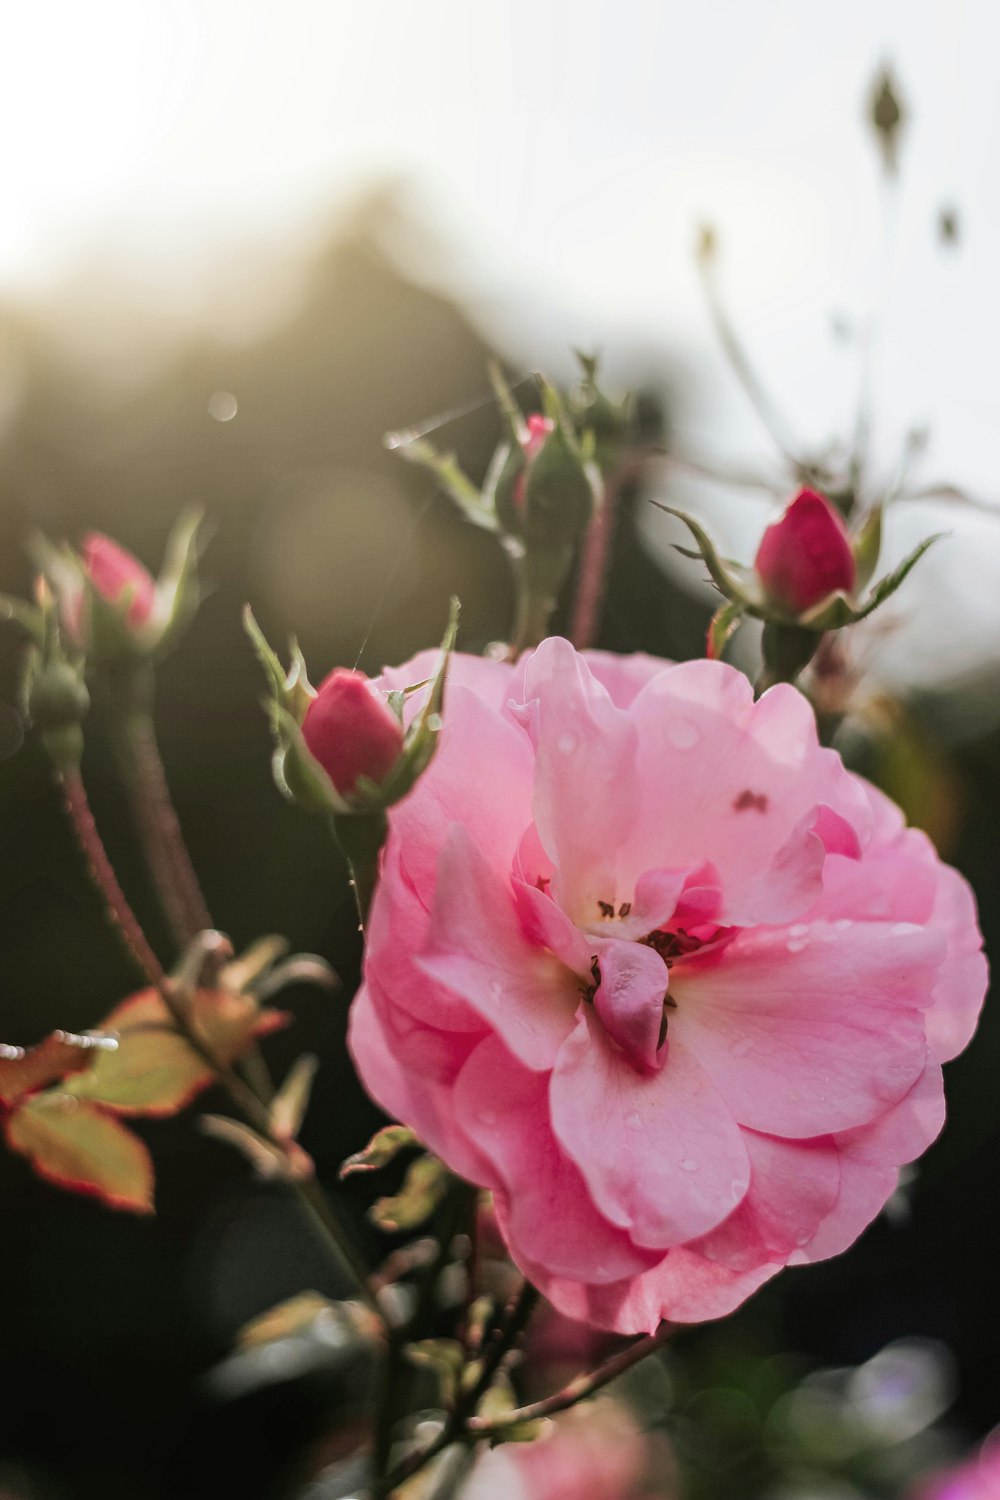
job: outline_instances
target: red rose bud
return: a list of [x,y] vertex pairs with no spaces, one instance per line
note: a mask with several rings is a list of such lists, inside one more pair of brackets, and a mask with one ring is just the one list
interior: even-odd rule
[[155,604],[155,583],[149,572],[133,555],[110,538],[99,533],[89,533],[84,540],[82,559],[85,571],[96,591],[112,605],[118,605],[127,590],[130,596],[125,618],[127,625],[132,629],[139,629],[148,622]]
[[307,710],[301,728],[307,748],[326,773],[338,793],[348,798],[354,791],[359,777],[363,776],[379,785],[396,764],[403,749],[403,729],[397,717],[372,688],[363,673],[338,667],[325,679]]
[[825,497],[815,491],[802,489],[779,519],[765,530],[755,560],[755,568],[770,601],[792,614],[802,615],[837,591],[852,595],[857,582],[857,570],[850,537],[842,516]]
[[[530,465],[543,447],[549,435],[554,431],[555,425],[553,420],[539,413],[532,413],[527,418],[528,436],[521,446],[526,465]],[[523,511],[526,500],[527,467],[517,477],[514,488],[514,502],[518,509]]]

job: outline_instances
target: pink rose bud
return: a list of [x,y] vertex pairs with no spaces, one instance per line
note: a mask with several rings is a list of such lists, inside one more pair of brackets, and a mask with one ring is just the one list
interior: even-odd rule
[[[532,413],[527,418],[528,437],[521,446],[526,465],[530,465],[543,447],[549,435],[554,431],[555,425],[553,420],[539,413]],[[527,468],[519,474],[515,483],[513,497],[515,506],[520,510],[524,510],[526,499]]]
[[85,570],[94,588],[111,604],[118,604],[127,589],[131,595],[125,618],[129,628],[136,629],[146,624],[153,611],[155,600],[155,583],[147,569],[129,552],[109,537],[98,533],[89,533],[84,540],[82,556]]
[[815,491],[802,489],[779,519],[765,530],[755,560],[755,568],[770,600],[785,610],[797,614],[806,612],[838,590],[851,595],[856,585],[857,571],[850,536],[841,515],[825,497]]
[[403,749],[403,729],[398,719],[361,672],[337,668],[325,679],[308,709],[302,724],[302,732],[307,748],[326,773],[338,793],[348,797],[354,792],[358,778],[363,775],[378,785],[383,781],[396,763]]

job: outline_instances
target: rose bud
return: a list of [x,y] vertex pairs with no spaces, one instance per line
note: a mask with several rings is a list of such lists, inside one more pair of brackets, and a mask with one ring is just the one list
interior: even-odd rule
[[396,764],[403,749],[403,728],[399,720],[361,672],[337,668],[325,679],[307,710],[301,728],[307,748],[326,773],[337,792],[344,797],[350,797],[355,791],[359,777],[364,777],[377,785],[383,781]]
[[802,489],[779,518],[764,531],[755,560],[755,568],[770,601],[790,614],[804,614],[838,591],[851,595],[857,584],[857,569],[850,536],[842,516],[825,497],[815,491]]
[[109,537],[98,533],[89,533],[84,540],[82,559],[85,572],[95,590],[112,605],[120,604],[127,592],[128,602],[125,619],[129,628],[138,629],[148,622],[155,605],[155,583],[150,573],[133,555]]

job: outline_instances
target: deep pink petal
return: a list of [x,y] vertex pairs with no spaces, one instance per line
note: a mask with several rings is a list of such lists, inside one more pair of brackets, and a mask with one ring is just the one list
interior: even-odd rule
[[730,1217],[693,1247],[708,1258],[739,1272],[787,1259],[792,1252],[809,1244],[836,1201],[840,1187],[839,1149],[831,1138],[794,1142],[745,1130],[744,1138],[751,1164],[751,1182],[745,1198]]
[[599,1283],[614,1280],[648,1267],[656,1256],[633,1245],[627,1236],[603,1217],[590,1198],[579,1170],[560,1148],[549,1123],[547,1080],[519,1065],[494,1036],[485,1040],[470,1056],[457,1079],[452,1098],[455,1124],[491,1164],[498,1198],[503,1200],[502,1224],[512,1246],[526,1243],[552,1275],[580,1276]]
[[429,935],[415,963],[419,970],[463,1000],[502,1037],[512,1053],[530,1069],[550,1070],[573,1025],[580,996],[580,979],[549,952],[525,938],[509,882],[500,878],[477,848],[465,828],[455,824],[439,858],[437,882]]
[[662,1059],[658,1057],[659,1040],[663,1023],[664,1003],[668,985],[668,973],[662,958],[651,948],[636,942],[595,938],[600,979],[593,1001],[595,1010],[605,1030],[635,1066],[647,1071],[653,1071]]
[[726,1104],[686,1046],[671,1035],[666,1063],[658,1073],[639,1074],[607,1035],[590,1006],[584,1006],[576,1028],[561,1050],[550,1082],[553,1130],[569,1156],[579,1165],[595,1202],[606,1218],[627,1231],[638,1244],[663,1248],[707,1232],[729,1214],[749,1186],[749,1164],[743,1138]]
[[945,944],[940,934],[911,925],[866,924],[841,930],[836,923],[816,922],[779,930],[760,929],[743,935],[703,960],[695,956],[674,967],[670,990],[678,1005],[670,1030],[683,1036],[741,1124],[769,1134],[806,1138],[867,1123],[902,1098],[923,1071],[927,1053],[921,1008],[928,1004]]

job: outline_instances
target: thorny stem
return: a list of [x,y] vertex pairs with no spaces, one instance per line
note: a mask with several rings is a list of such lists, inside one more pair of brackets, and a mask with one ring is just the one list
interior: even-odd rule
[[389,1330],[380,1376],[380,1386],[376,1409],[373,1455],[375,1484],[382,1482],[387,1472],[394,1429],[398,1418],[400,1389],[400,1361],[406,1343],[417,1333],[430,1304],[436,1286],[450,1258],[452,1243],[459,1228],[469,1196],[476,1191],[456,1178],[447,1201],[436,1253],[420,1283],[416,1304],[406,1324]]
[[[213,1072],[238,1113],[276,1149],[287,1152],[286,1144],[274,1134],[267,1106],[230,1065],[216,1055],[194,1027],[184,993],[164,972],[122,890],[95,823],[83,782],[78,770],[62,773],[59,778],[65,806],[91,877],[104,902],[107,913],[121,935],[128,952],[164,1002],[180,1035]],[[368,1283],[368,1272],[314,1177],[305,1179],[289,1174],[287,1182],[340,1271],[356,1282],[364,1298],[384,1326],[384,1315]]]
[[388,823],[384,811],[367,813],[335,815],[332,820],[334,838],[348,862],[351,882],[359,919],[359,931],[365,932],[370,907],[378,881],[380,852],[388,832]]
[[383,1479],[376,1480],[372,1493],[375,1500],[384,1500],[404,1481],[420,1471],[447,1448],[473,1434],[473,1423],[482,1420],[475,1417],[475,1413],[484,1395],[490,1387],[502,1363],[524,1331],[538,1302],[539,1294],[531,1284],[525,1281],[516,1297],[508,1306],[484,1352],[479,1372],[471,1386],[460,1395],[444,1427],[426,1448],[412,1451]]
[[619,498],[625,475],[620,466],[617,471],[609,475],[604,485],[601,500],[589,524],[580,565],[576,597],[571,626],[571,639],[577,650],[583,650],[592,645],[599,626],[614,533]]
[[158,896],[178,947],[183,950],[198,933],[212,928],[213,923],[188,854],[170,794],[156,739],[152,716],[147,712],[126,707],[118,721],[119,727],[116,739],[126,790]]

